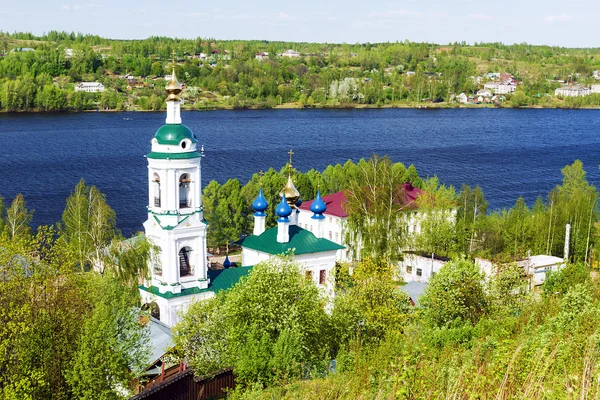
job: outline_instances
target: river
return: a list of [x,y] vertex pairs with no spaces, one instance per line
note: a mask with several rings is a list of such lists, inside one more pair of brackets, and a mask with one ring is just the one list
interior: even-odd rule
[[[492,209],[512,206],[521,194],[530,206],[538,195],[546,196],[550,189],[561,182],[561,168],[577,159],[583,160],[588,180],[596,186],[600,185],[600,110],[512,109],[369,109],[365,110],[258,110],[182,112],[183,123],[193,130],[206,151],[202,167],[203,186],[213,179],[223,182],[230,178],[238,178],[244,183],[257,171],[271,167],[279,169],[287,162],[289,148],[294,150],[294,164],[301,172],[314,168],[321,170],[328,165],[368,157],[373,153],[389,155],[392,160],[415,165],[421,177],[437,175],[442,182],[460,187],[463,183],[481,186]],[[35,210],[33,225],[51,224],[60,220],[66,199],[80,178],[100,189],[116,212],[118,226],[127,235],[139,230],[146,215],[147,189],[146,158],[154,132],[164,123],[165,113],[131,113],[0,114],[0,195],[8,202],[18,193],[24,194],[28,208]]]

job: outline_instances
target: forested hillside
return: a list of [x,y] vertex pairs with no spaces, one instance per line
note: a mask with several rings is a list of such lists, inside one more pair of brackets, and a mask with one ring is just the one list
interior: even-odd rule
[[[224,41],[207,38],[185,39],[154,37],[143,40],[114,40],[91,35],[57,32],[37,36],[27,33],[0,33],[0,109],[7,111],[156,110],[164,107],[164,76],[170,73],[171,58],[175,58],[177,78],[187,85],[184,107],[190,109],[270,107],[375,107],[458,106],[456,96],[461,93],[472,97],[470,103],[478,103],[476,94],[490,78],[489,73],[510,74],[518,84],[517,91],[493,100],[489,106],[587,107],[600,105],[600,94],[562,99],[554,96],[554,90],[564,84],[579,84],[587,86],[599,82],[593,72],[600,70],[600,49],[576,49],[520,44],[482,43],[471,45],[456,43],[444,45],[408,42],[363,44],[297,43],[258,41]],[[76,92],[75,85],[80,82],[100,82],[106,89],[100,93]]]

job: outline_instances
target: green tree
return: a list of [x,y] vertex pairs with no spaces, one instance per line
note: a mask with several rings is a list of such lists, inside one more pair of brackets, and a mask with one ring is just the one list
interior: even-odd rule
[[8,233],[9,237],[13,239],[22,238],[29,236],[31,230],[30,225],[33,215],[33,211],[28,211],[25,205],[25,201],[22,195],[18,194],[13,201],[8,209],[7,208],[6,217],[5,228]]
[[264,385],[288,378],[297,378],[306,373],[302,366],[316,366],[330,356],[328,338],[324,333],[328,330],[327,315],[324,310],[324,299],[313,282],[305,277],[301,267],[289,257],[268,260],[256,265],[247,278],[243,278],[234,288],[224,292],[220,292],[211,300],[192,304],[174,331],[174,342],[198,374],[208,373],[226,366],[232,366],[241,384],[259,383]]
[[86,270],[94,263],[102,260],[105,250],[116,235],[116,219],[114,211],[107,204],[104,195],[94,186],[88,187],[82,178],[67,200],[60,227],[61,236],[77,257],[77,267],[82,270]]
[[407,294],[401,290],[394,275],[394,268],[384,262],[369,259],[363,260],[354,267],[349,279],[344,280],[341,276],[343,272],[339,269],[340,273],[336,274],[336,281],[338,285],[331,318],[337,346],[344,347],[355,341],[360,333],[362,341],[367,344],[374,344],[384,339],[391,332],[402,332],[409,322],[410,310],[410,300]]
[[423,309],[425,321],[432,326],[442,327],[448,326],[456,320],[467,321],[474,324],[485,314],[487,307],[487,296],[484,289],[483,275],[477,266],[472,262],[462,260],[446,263],[434,277],[430,280],[429,285],[421,302]]
[[405,207],[402,197],[402,178],[388,157],[381,157],[374,155],[367,161],[362,160],[357,164],[358,177],[350,182],[348,191],[346,193],[348,200],[347,207],[349,216],[346,225],[346,238],[345,242],[349,244],[349,254],[358,259],[367,257],[384,260],[389,263],[395,262],[401,258],[401,252],[406,244],[406,219],[399,217]]
[[126,388],[134,377],[139,376],[149,357],[148,336],[150,332],[139,323],[140,310],[133,307],[137,300],[137,294],[128,287],[122,285],[121,281],[112,277],[102,279],[91,279],[86,288],[86,295],[92,298],[87,301],[95,306],[82,322],[81,333],[77,342],[71,365],[66,374],[67,380],[72,389],[73,396],[80,399],[117,399],[122,397],[117,390]]

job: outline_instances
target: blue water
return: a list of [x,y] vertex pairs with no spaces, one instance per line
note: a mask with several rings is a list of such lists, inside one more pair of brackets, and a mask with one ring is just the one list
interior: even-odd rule
[[[437,175],[443,183],[459,186],[463,183],[482,186],[491,208],[510,207],[521,194],[531,205],[538,195],[546,196],[550,189],[561,182],[561,168],[578,158],[583,161],[589,181],[598,186],[600,182],[600,110],[555,110],[469,109],[439,110],[387,109],[383,110],[279,110],[183,112],[183,122],[192,129],[206,150],[202,171],[203,186],[213,179],[223,182],[230,178],[239,178],[244,184],[256,170],[272,168],[280,169],[287,160],[290,147],[295,151],[294,164],[299,170],[324,169],[327,165],[368,157],[373,153],[384,154],[407,165],[414,163],[422,177]],[[10,114],[0,114],[0,195],[9,201],[19,192],[25,196],[28,207],[35,210],[34,225],[55,223],[60,220],[65,200],[81,177],[104,192],[110,205],[116,210],[119,227],[127,234],[140,230],[146,214],[147,190],[145,154],[149,153],[151,137],[164,122],[165,113]]]

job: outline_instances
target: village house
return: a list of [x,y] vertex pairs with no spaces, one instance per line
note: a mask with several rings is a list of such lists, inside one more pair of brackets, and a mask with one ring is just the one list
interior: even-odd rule
[[210,59],[216,61],[227,61],[231,60],[231,55],[230,55],[228,50],[223,50],[215,49],[211,51],[211,54]]
[[492,94],[490,90],[488,89],[482,89],[477,92],[478,97],[479,96],[487,97],[491,98],[492,96]]
[[262,61],[267,60],[269,57],[269,53],[267,52],[260,52],[256,54],[255,57],[257,60]]
[[515,81],[506,81],[498,82],[488,82],[484,84],[484,88],[493,91],[494,94],[506,94],[515,93],[517,85]]
[[295,50],[289,49],[277,55],[280,57],[297,58],[298,58],[302,55],[301,54]]
[[465,93],[462,93],[458,95],[457,94],[456,98],[455,98],[458,103],[465,104],[467,103],[469,99]]
[[555,90],[555,96],[560,97],[580,97],[590,95],[592,92],[590,88],[583,87],[578,85],[573,85],[571,86],[564,86]]
[[104,85],[98,82],[81,82],[77,84],[76,83],[75,90],[77,92],[81,92],[96,93],[103,92],[105,89]]
[[591,85],[591,92],[592,94],[596,94],[600,93],[600,84],[593,84],[595,85]]

